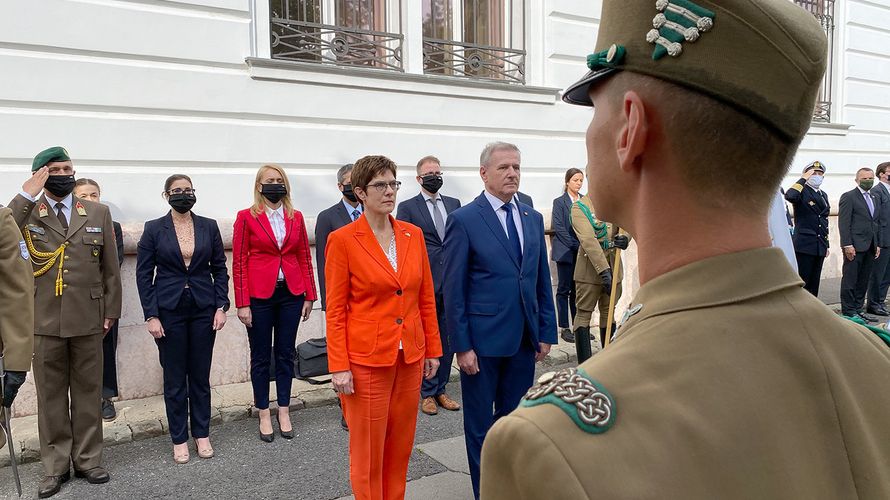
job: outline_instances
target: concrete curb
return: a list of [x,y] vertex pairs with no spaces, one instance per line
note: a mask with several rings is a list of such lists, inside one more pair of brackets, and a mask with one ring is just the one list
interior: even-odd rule
[[[115,402],[118,415],[114,421],[103,423],[104,445],[111,446],[161,436],[168,432],[166,412],[163,396],[155,396],[143,399]],[[250,382],[219,386],[211,388],[211,423],[215,424],[257,417],[253,405],[253,394]],[[11,419],[11,426],[19,464],[40,461],[40,449],[37,426],[37,415]],[[297,410],[336,405],[338,398],[329,383],[313,385],[301,380],[294,380],[291,395],[291,409]],[[554,346],[550,354],[542,363],[546,366],[554,366],[577,361],[574,344],[562,343]],[[0,467],[8,467],[10,463],[7,450],[0,451]],[[460,380],[456,364],[452,367],[450,381]],[[273,385],[270,394],[276,393]]]

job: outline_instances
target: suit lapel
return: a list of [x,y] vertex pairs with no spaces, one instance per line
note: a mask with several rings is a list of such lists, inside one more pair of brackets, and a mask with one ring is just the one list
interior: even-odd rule
[[347,225],[353,221],[351,213],[347,209],[345,204],[341,201],[339,204],[339,210],[336,212],[340,214],[342,225]]
[[398,277],[390,264],[386,255],[378,242],[365,217],[360,217],[355,223],[359,226],[355,231],[354,236],[359,241],[360,245],[386,273],[398,282]]
[[482,218],[496,238],[500,242],[507,254],[516,266],[520,268],[519,263],[509,245],[510,245],[503,227],[484,193],[476,199],[479,211]]
[[[80,215],[76,207],[79,202],[76,198],[72,200],[71,214],[70,212],[68,235],[73,235],[85,225],[88,219],[88,215]],[[84,214],[86,211],[84,208]]]
[[291,217],[289,218],[285,216],[284,220],[285,226],[285,231],[286,229],[285,237],[281,246],[282,252],[287,245],[291,236],[296,217]]
[[55,203],[47,199],[44,194],[38,201],[37,206],[38,211],[41,204],[44,204],[47,208],[47,216],[40,218],[43,223],[64,237],[68,237],[66,233],[57,217],[55,207]]
[[415,197],[415,204],[424,222],[424,228],[428,228],[428,231],[438,239],[439,239],[434,222],[431,216],[428,208],[426,204],[426,200],[421,193]]
[[263,212],[258,215],[257,220],[264,232],[270,240],[275,248],[278,248],[278,243],[275,237],[274,232],[272,228],[269,220],[265,212]]
[[188,266],[188,270],[191,270],[192,268],[201,258],[199,254],[202,247],[204,235],[204,228],[203,224],[193,212],[192,216],[194,231],[194,247],[193,254]]
[[413,236],[409,231],[396,222],[394,218],[390,215],[390,221],[393,227],[396,242],[397,262],[397,276],[400,282],[405,266],[411,243]]
[[168,212],[168,213],[164,220],[164,231],[168,241],[168,244],[172,246],[176,258],[179,266],[183,269],[187,271],[179,243],[172,220],[172,212]]
[[528,250],[530,246],[530,230],[531,232],[530,215],[528,209],[521,206],[518,209],[522,226],[523,234],[522,242],[523,241],[522,249],[523,257],[522,261],[524,265],[529,259]]

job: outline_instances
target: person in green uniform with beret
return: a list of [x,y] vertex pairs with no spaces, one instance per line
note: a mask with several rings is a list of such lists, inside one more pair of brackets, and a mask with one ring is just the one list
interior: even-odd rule
[[7,445],[7,438],[4,430],[5,414],[11,407],[31,365],[33,352],[34,278],[31,270],[30,257],[20,231],[15,223],[10,209],[0,205],[0,275],[2,282],[0,289],[0,365],[0,375],[3,379],[0,389],[0,449]]
[[72,461],[75,475],[95,484],[107,482],[110,474],[102,467],[103,437],[101,407],[102,354],[103,338],[121,313],[121,280],[111,215],[107,206],[73,197],[72,193],[75,183],[73,164],[67,150],[55,146],[39,153],[32,162],[32,176],[22,185],[22,190],[9,204],[16,224],[21,230],[32,261],[35,284],[34,307],[34,372],[38,403],[38,428],[42,463],[45,476],[38,486],[38,498],[47,498],[59,492],[62,484],[70,479]]
[[604,0],[595,53],[587,58],[589,73],[563,93],[565,102],[596,107],[586,138],[590,195],[598,217],[624,228],[637,242],[640,285],[610,345],[578,367],[543,375],[514,412],[500,419],[488,433],[482,455],[482,499],[883,499],[890,498],[890,399],[882,382],[890,371],[890,349],[877,334],[837,315],[806,290],[780,249],[770,247],[767,210],[810,123],[827,61],[826,34],[813,15],[787,0]]

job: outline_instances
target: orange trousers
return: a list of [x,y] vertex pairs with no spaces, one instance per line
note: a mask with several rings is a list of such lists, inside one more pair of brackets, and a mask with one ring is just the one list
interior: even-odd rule
[[341,400],[349,431],[350,475],[353,492],[356,500],[384,500],[403,499],[405,495],[408,465],[414,442],[422,376],[423,359],[408,365],[401,350],[396,364],[389,367],[370,367],[352,364],[351,368],[355,392],[348,396],[341,395]]

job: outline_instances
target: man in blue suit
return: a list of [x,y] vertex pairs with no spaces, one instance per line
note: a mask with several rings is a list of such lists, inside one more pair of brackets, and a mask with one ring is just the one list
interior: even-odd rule
[[443,184],[440,161],[435,156],[426,156],[417,163],[417,175],[416,179],[421,186],[421,193],[399,204],[397,214],[397,218],[420,227],[423,232],[435,289],[437,314],[443,351],[437,376],[430,380],[423,379],[421,390],[421,409],[425,414],[434,415],[438,413],[438,405],[447,410],[456,411],[460,409],[460,405],[446,394],[446,386],[449,381],[454,352],[451,348],[444,322],[443,289],[443,244],[446,222],[449,215],[462,206],[458,199],[441,195],[439,191]]
[[556,325],[542,214],[515,199],[520,179],[520,152],[515,145],[497,142],[486,146],[481,155],[480,173],[486,190],[470,204],[455,211],[448,218],[445,237],[444,279],[446,325],[461,372],[466,446],[474,493],[478,499],[481,448],[487,431],[496,420],[512,411],[533,383],[535,362],[547,356],[551,345],[556,343]]

